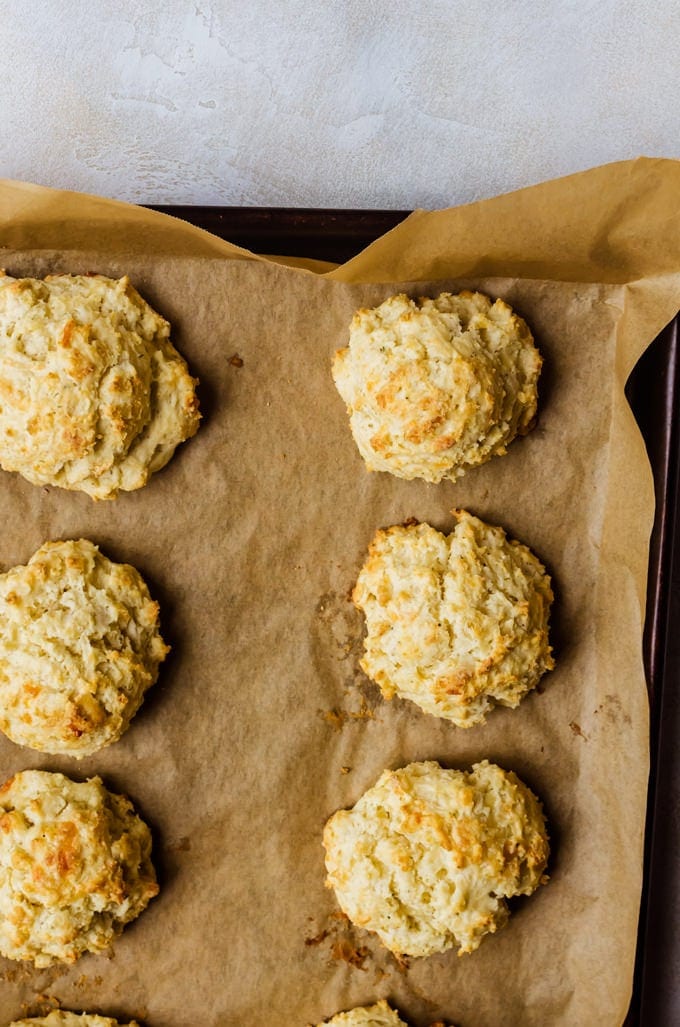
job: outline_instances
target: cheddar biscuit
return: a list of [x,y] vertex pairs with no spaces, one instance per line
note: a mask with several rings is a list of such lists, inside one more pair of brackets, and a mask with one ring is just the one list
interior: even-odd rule
[[475,951],[485,934],[495,931],[508,920],[507,897],[531,894],[545,879],[544,873],[549,852],[545,821],[539,801],[514,774],[484,760],[467,772],[444,769],[435,762],[413,763],[397,771],[386,770],[375,785],[362,796],[352,810],[336,812],[325,825],[324,837],[328,886],[332,887],[343,911],[355,925],[376,932],[384,945],[395,953],[423,957],[457,946],[460,954]]
[[501,300],[493,301],[483,294],[465,291],[458,294],[443,293],[437,297],[413,300],[402,294],[389,298],[376,308],[359,310],[351,321],[349,345],[335,354],[332,371],[337,389],[348,407],[352,434],[369,471],[388,471],[401,478],[439,482],[446,477],[454,481],[469,469],[505,452],[510,442],[533,427],[537,404],[537,383],[542,361],[526,323]]
[[548,637],[549,612],[553,597],[549,576],[536,556],[525,545],[507,538],[502,528],[489,525],[464,510],[457,510],[455,528],[447,537],[426,523],[393,527],[377,531],[353,592],[353,602],[365,614],[366,630],[362,668],[380,687],[386,699],[396,695],[411,700],[426,712],[452,721],[463,728],[482,723],[495,704],[515,707],[554,664]]
[[357,1007],[349,1011],[337,1014],[317,1027],[408,1027],[393,1009],[389,1007],[386,1001],[382,1000],[369,1007]]
[[15,742],[44,752],[84,757],[119,739],[141,704],[146,690],[157,678],[159,665],[169,651],[159,632],[158,608],[140,574],[132,566],[110,562],[90,540],[45,542],[25,566],[16,567],[0,577],[0,728]]
[[147,825],[137,816],[128,798],[110,793],[98,777],[78,784],[61,774],[29,770],[14,775],[0,790],[0,954],[10,959],[32,961],[36,967],[45,967],[56,961],[72,963],[85,952],[103,952],[128,922],[136,918],[159,891],[151,858],[151,836]]
[[168,463],[177,445],[197,432],[199,417],[194,378],[189,375],[185,361],[169,341],[170,325],[143,300],[126,277],[117,281],[101,275],[54,275],[43,279],[14,279],[0,272],[0,464],[6,471],[15,471],[34,484],[84,491],[96,499],[112,499],[119,492],[141,488],[152,474]]
[[46,1016],[30,1018],[12,1022],[8,1027],[49,1027],[140,1027],[136,1021],[132,1021],[124,1025],[115,1019],[95,1014],[83,1013],[79,1014],[58,1010],[54,1010]]

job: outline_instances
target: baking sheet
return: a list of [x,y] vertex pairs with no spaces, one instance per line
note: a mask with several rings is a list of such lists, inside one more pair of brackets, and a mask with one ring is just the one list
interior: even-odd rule
[[[529,260],[530,278],[510,253],[495,253],[480,232],[480,206],[413,218],[354,262],[324,278],[257,261],[209,239],[163,218],[99,201],[67,197],[69,242],[89,251],[53,249],[64,196],[7,186],[0,197],[8,271],[124,271],[175,326],[175,341],[203,382],[204,426],[148,488],[105,505],[3,476],[0,498],[8,527],[0,545],[0,564],[23,562],[45,538],[90,536],[110,555],[138,564],[162,601],[174,658],[123,742],[77,766],[76,775],[100,772],[109,785],[130,793],[157,831],[163,894],[117,943],[111,959],[86,957],[70,970],[34,971],[8,963],[0,987],[0,1012],[8,1021],[43,992],[71,1007],[100,1009],[167,1025],[303,1024],[386,994],[417,1027],[441,1015],[463,1025],[621,1022],[628,1004],[639,894],[647,762],[647,708],[640,652],[648,535],[652,517],[651,478],[639,435],[623,399],[623,383],[639,352],[680,305],[677,280],[650,250],[649,218],[670,216],[667,186],[678,166],[652,163],[611,170],[610,237],[632,223],[645,196],[645,242],[633,260],[625,230],[626,270],[637,282],[623,285],[620,252],[610,238],[611,281],[594,280],[589,231],[598,184],[586,175],[564,183],[576,228],[582,213],[582,282],[559,280],[565,251],[573,271],[577,246],[570,236],[552,265]],[[518,771],[545,800],[555,842],[551,884],[517,908],[509,926],[466,960],[447,955],[400,965],[365,934],[338,919],[332,895],[324,889],[320,829],[334,808],[351,804],[385,767],[430,757],[458,767],[487,756]],[[404,269],[403,250],[438,282],[419,282],[414,294],[453,285],[444,270],[465,271],[445,250],[474,230],[487,269],[505,269],[503,278],[457,278],[508,299],[531,324],[546,358],[539,427],[508,454],[456,483],[437,487],[364,473],[327,369],[356,306],[379,301],[394,289],[380,279]],[[362,623],[346,598],[375,527],[414,516],[447,528],[451,506],[466,506],[531,544],[554,573],[557,596],[555,627],[558,668],[517,711],[496,711],[485,727],[464,733],[395,701],[386,705],[357,669]],[[538,218],[524,192],[504,216],[510,247],[531,256]],[[7,773],[31,765],[74,771],[71,761],[42,758],[3,742],[0,757]],[[543,196],[534,191],[547,230],[563,208]],[[629,188],[629,214],[621,200],[621,181]]]
[[675,933],[680,885],[677,862],[679,823],[670,813],[680,798],[680,765],[677,752],[678,710],[677,684],[680,660],[676,627],[680,622],[677,599],[680,580],[680,553],[674,539],[678,537],[680,442],[676,413],[680,404],[680,317],[676,317],[642,356],[628,382],[626,392],[645,440],[654,474],[657,509],[651,541],[647,609],[643,647],[650,695],[651,717],[650,727],[651,753],[645,855],[645,871],[632,1002],[625,1027],[676,1022],[680,1016],[680,994],[677,987],[677,968],[680,958],[680,940]]

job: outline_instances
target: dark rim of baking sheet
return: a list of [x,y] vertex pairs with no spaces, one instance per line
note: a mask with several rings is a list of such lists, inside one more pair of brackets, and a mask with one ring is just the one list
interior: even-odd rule
[[[680,389],[680,314],[653,342],[633,370],[625,391],[645,440],[654,475],[657,506],[651,541],[644,654],[651,709],[651,764],[645,846],[645,870],[632,1001],[624,1027],[661,1027],[680,1024],[680,986],[675,979],[680,963],[680,937],[673,926],[680,917],[680,750],[674,739],[680,738],[680,691],[675,687],[680,669],[680,545],[674,544],[680,528],[678,515],[680,439]],[[312,258],[342,263],[407,217],[409,211],[193,206],[153,206],[253,252]]]

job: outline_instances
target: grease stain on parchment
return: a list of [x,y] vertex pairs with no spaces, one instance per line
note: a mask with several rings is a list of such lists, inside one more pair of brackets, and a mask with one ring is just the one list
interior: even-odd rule
[[[36,968],[31,964],[21,964],[15,967],[9,967],[0,971],[0,979],[12,983],[27,983],[35,978]],[[44,989],[69,973],[72,969],[70,965],[56,963],[39,970],[40,976],[40,987]],[[107,950],[103,955],[108,955],[111,950]]]
[[322,594],[317,602],[314,629],[314,654],[317,670],[323,681],[334,683],[339,700],[332,707],[318,710],[319,714],[333,730],[339,731],[349,723],[375,719],[382,700],[379,690],[364,674],[359,664],[363,651],[363,617],[353,605],[350,590],[346,592],[328,591]]
[[595,714],[602,714],[611,726],[619,726],[621,722],[627,725],[631,725],[631,716],[625,709],[621,700],[618,696],[611,694],[605,694],[603,702],[594,710]]
[[305,938],[304,943],[307,948],[323,946],[328,950],[329,959],[336,963],[343,962],[354,969],[367,972],[369,968],[366,964],[372,954],[368,946],[360,943],[354,936],[354,928],[346,914],[339,910],[330,914],[326,926],[315,934]]
[[328,591],[320,596],[316,608],[318,629],[320,640],[327,642],[329,655],[337,662],[351,661],[355,664],[357,672],[360,673],[358,662],[363,653],[363,626],[361,614],[353,605],[350,593],[341,594],[334,591]]

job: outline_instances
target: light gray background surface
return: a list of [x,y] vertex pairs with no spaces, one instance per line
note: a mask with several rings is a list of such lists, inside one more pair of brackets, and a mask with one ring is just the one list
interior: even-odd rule
[[23,0],[19,3],[0,0],[0,41],[3,71],[0,87],[0,175],[139,202],[405,208],[450,206],[613,160],[641,155],[680,157],[680,5],[674,0],[466,0],[393,0],[221,0]]

